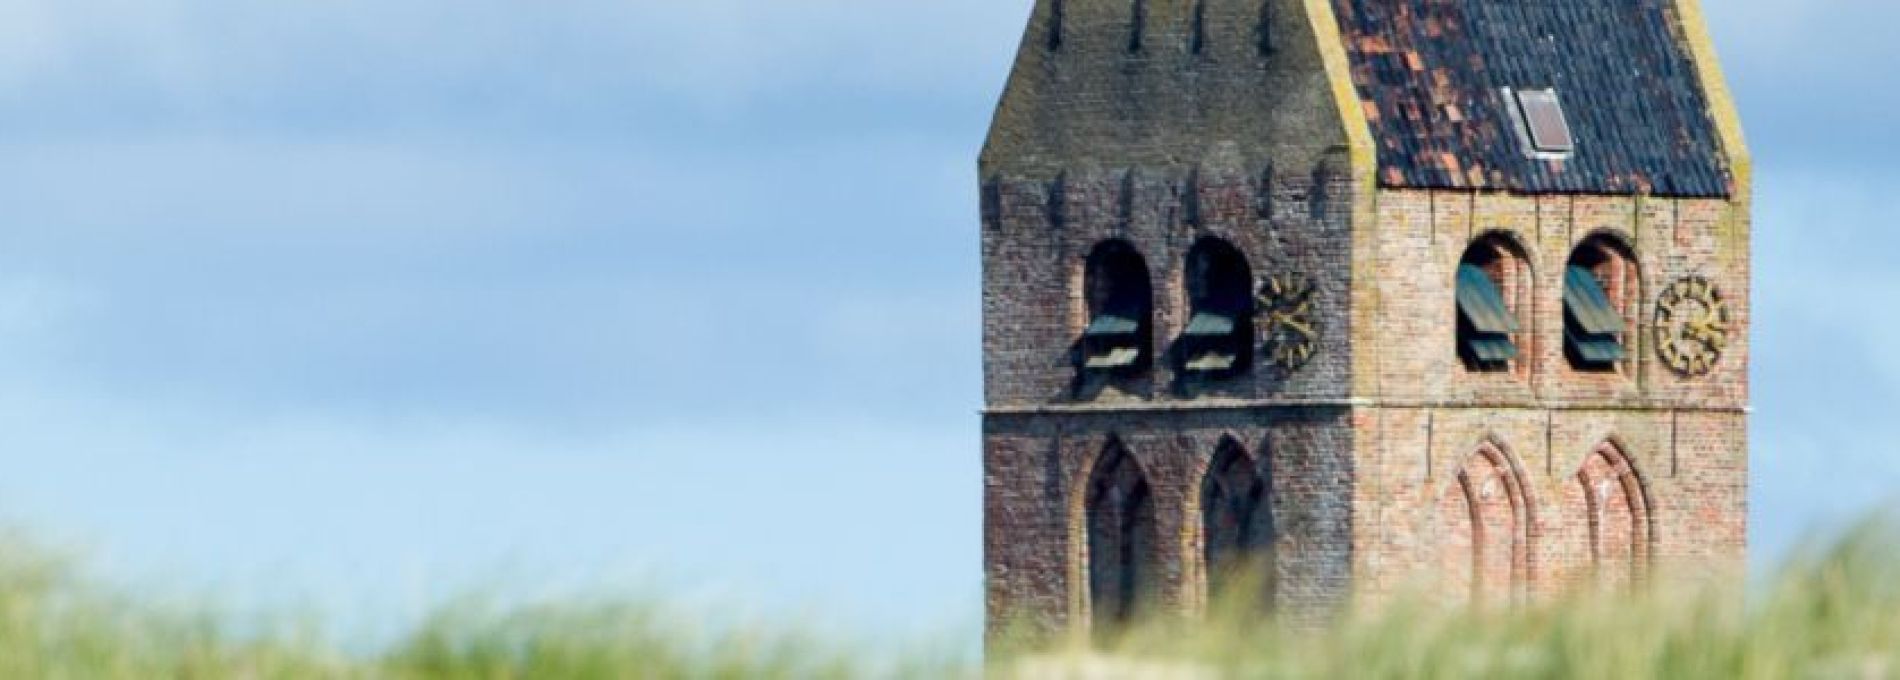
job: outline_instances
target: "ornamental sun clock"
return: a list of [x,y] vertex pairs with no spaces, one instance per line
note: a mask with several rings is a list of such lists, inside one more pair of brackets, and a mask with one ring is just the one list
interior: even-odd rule
[[986,592],[991,631],[1102,632],[1148,614],[1197,614],[1222,597],[1297,621],[1323,621],[1350,598],[1376,603],[1412,587],[1452,601],[1509,605],[1585,588],[1627,588],[1669,573],[1702,574],[1739,568],[1745,557],[1751,163],[1696,0],[1036,0],[981,158],[985,400],[983,427]]

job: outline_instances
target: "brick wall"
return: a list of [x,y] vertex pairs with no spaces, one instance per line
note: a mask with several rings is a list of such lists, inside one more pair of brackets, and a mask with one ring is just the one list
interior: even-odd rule
[[[1746,171],[1735,200],[1375,189],[1375,148],[1343,102],[1354,90],[1325,2],[1310,0],[1111,1],[1038,1],[981,161],[985,390],[984,429],[986,600],[992,632],[1084,630],[1090,622],[1088,481],[1110,447],[1134,461],[1148,490],[1136,568],[1160,608],[1191,613],[1207,606],[1201,500],[1208,465],[1225,444],[1268,459],[1275,603],[1296,620],[1318,620],[1357,592],[1373,602],[1416,582],[1458,601],[1516,602],[1578,587],[1613,586],[1650,576],[1653,565],[1733,566],[1745,551],[1750,269]],[[1182,375],[1170,357],[1188,322],[1187,256],[1205,238],[1219,238],[1240,252],[1255,278],[1298,273],[1314,282],[1319,354],[1291,374],[1264,363],[1218,381]],[[1079,379],[1077,345],[1090,321],[1083,278],[1089,253],[1108,239],[1123,240],[1144,258],[1152,287],[1151,368],[1111,379]],[[1573,250],[1592,238],[1614,241],[1635,261],[1625,360],[1608,371],[1572,368],[1563,346],[1563,274]],[[1518,360],[1504,372],[1470,371],[1456,356],[1455,270],[1466,249],[1480,237],[1509,241],[1519,274],[1506,287],[1521,320]],[[1704,276],[1725,294],[1734,326],[1724,359],[1706,376],[1679,376],[1657,358],[1653,322],[1656,297],[1672,282]],[[1255,316],[1255,337],[1270,331],[1266,316]]]
[[1152,492],[1159,582],[1154,585],[1162,606],[1171,611],[1196,611],[1205,603],[1201,496],[1208,467],[1222,445],[1235,446],[1251,457],[1265,456],[1271,475],[1268,497],[1276,536],[1273,566],[1274,600],[1286,613],[1309,617],[1330,612],[1348,595],[1351,577],[1353,431],[1346,411],[1335,408],[1235,408],[1176,412],[1164,410],[1103,413],[992,415],[985,418],[986,577],[989,620],[993,633],[1020,626],[1037,633],[1084,628],[1091,617],[1087,584],[1086,503],[1087,482],[1105,453],[1114,446],[1136,460]]
[[[1270,460],[1278,600],[1297,612],[1325,611],[1345,594],[1350,579],[1352,425],[1344,405],[1351,388],[1351,247],[1353,206],[1367,198],[1355,188],[1336,102],[1306,10],[1298,0],[1038,1],[983,153],[986,548],[988,607],[993,631],[1017,622],[1044,633],[1088,622],[1086,482],[1111,439],[1139,464],[1153,495],[1156,595],[1165,607],[1191,612],[1206,598],[1199,505],[1205,469],[1223,441]],[[1197,241],[1212,237],[1236,248],[1255,276],[1302,274],[1314,284],[1320,352],[1295,374],[1275,371],[1263,363],[1230,378],[1191,377],[1177,372],[1172,353],[1189,320],[1186,257]],[[1108,239],[1126,240],[1144,258],[1154,290],[1151,369],[1110,380],[1079,380],[1076,348],[1089,320],[1084,288],[1086,257]],[[1256,338],[1270,331],[1263,317],[1254,319]]]
[[[1350,349],[1348,315],[1350,272],[1350,182],[1324,160],[1316,166],[1256,169],[1210,166],[1169,171],[1144,169],[1072,173],[1056,180],[998,180],[987,185],[984,236],[984,332],[986,401],[993,408],[1068,403],[1107,404],[1222,400],[1343,398],[1349,389]],[[1230,380],[1203,381],[1179,374],[1171,361],[1155,361],[1153,371],[1111,382],[1105,389],[1080,389],[1075,346],[1088,322],[1083,276],[1089,253],[1106,239],[1129,241],[1147,262],[1154,294],[1153,348],[1165,358],[1181,336],[1189,317],[1185,270],[1189,250],[1203,237],[1220,238],[1241,251],[1256,278],[1293,271],[1314,281],[1320,352],[1297,373],[1258,369]],[[1265,316],[1254,318],[1257,338],[1270,331]]]
[[[1591,196],[1526,196],[1449,191],[1381,190],[1376,194],[1376,218],[1360,270],[1379,273],[1370,285],[1375,294],[1354,322],[1366,325],[1378,340],[1359,354],[1360,369],[1371,373],[1370,395],[1384,402],[1533,404],[1541,403],[1737,409],[1747,404],[1749,278],[1746,212],[1722,200]],[[1530,262],[1533,309],[1519,318],[1526,330],[1518,337],[1523,370],[1502,374],[1467,371],[1450,357],[1455,319],[1454,276],[1461,256],[1475,238],[1498,234],[1520,245]],[[1574,250],[1592,236],[1606,236],[1628,245],[1640,270],[1639,303],[1629,349],[1632,360],[1615,373],[1573,370],[1563,353],[1563,271]],[[1721,290],[1735,316],[1730,348],[1712,375],[1692,378],[1681,377],[1661,364],[1654,347],[1654,302],[1663,288],[1687,276],[1705,276]]]
[[[1198,501],[1206,466],[1225,438],[1270,457],[1279,599],[1287,612],[1320,617],[1354,588],[1374,598],[1429,577],[1450,594],[1506,603],[1597,582],[1625,582],[1649,574],[1651,563],[1735,564],[1744,551],[1746,481],[1746,334],[1710,376],[1687,380],[1656,363],[1647,313],[1638,314],[1628,362],[1615,373],[1577,371],[1562,355],[1561,271],[1575,245],[1606,234],[1628,243],[1641,273],[1640,307],[1647,309],[1665,282],[1693,274],[1709,277],[1727,292],[1742,329],[1747,317],[1745,230],[1720,202],[1644,198],[1524,197],[1405,191],[1380,192],[1371,250],[1370,307],[1355,318],[1339,292],[1348,270],[1342,209],[1313,206],[1311,175],[1247,183],[1192,172],[1169,177],[1136,173],[994,186],[986,242],[990,411],[985,446],[989,602],[995,626],[1022,619],[1048,631],[1088,620],[1085,482],[1111,439],[1138,461],[1154,494],[1159,601],[1168,608],[1190,612],[1205,604]],[[1206,392],[1180,393],[1168,363],[1116,390],[1078,396],[1070,347],[1084,324],[1078,267],[1100,238],[1125,238],[1149,256],[1156,292],[1156,346],[1165,348],[1185,322],[1181,262],[1196,237],[1224,237],[1265,268],[1300,262],[1322,280],[1326,352],[1291,381],[1264,367]],[[1521,245],[1530,280],[1519,369],[1501,374],[1469,371],[1454,357],[1452,270],[1472,238],[1502,234]],[[1348,372],[1355,365],[1376,371],[1371,394],[1350,394]],[[1352,321],[1374,324],[1355,348],[1344,345]],[[1308,201],[1273,200],[1262,216],[1262,195],[1307,196]]]
[[[1745,551],[1748,264],[1746,215],[1726,201],[1645,197],[1523,196],[1461,192],[1381,190],[1365,270],[1382,272],[1360,320],[1374,329],[1358,347],[1360,367],[1374,372],[1373,391],[1359,416],[1357,558],[1361,589],[1376,595],[1449,574],[1453,583],[1428,586],[1461,590],[1475,557],[1479,579],[1512,579],[1524,594],[1548,593],[1598,579],[1627,580],[1651,562],[1698,568],[1738,566]],[[1532,272],[1532,309],[1520,316],[1520,365],[1506,373],[1471,372],[1453,356],[1454,269],[1469,243],[1484,235],[1502,235],[1521,245]],[[1614,372],[1579,371],[1563,356],[1563,271],[1573,249],[1595,235],[1627,243],[1640,268],[1639,303],[1627,361]],[[1671,371],[1656,359],[1652,323],[1656,295],[1671,282],[1694,275],[1712,280],[1727,298],[1736,322],[1729,350],[1711,375],[1689,378]],[[1471,520],[1455,515],[1475,504],[1487,518],[1509,513],[1462,497],[1461,472],[1483,477],[1498,473],[1478,452],[1494,448],[1510,463],[1505,481],[1522,485],[1522,508],[1508,519],[1522,524],[1527,562],[1519,572],[1502,571],[1492,551],[1473,550]],[[1465,566],[1448,572],[1447,559]]]
[[[1152,491],[1159,541],[1157,597],[1168,610],[1196,611],[1206,599],[1200,503],[1206,468],[1224,440],[1268,461],[1275,541],[1275,600],[1288,612],[1312,617],[1329,611],[1349,593],[1352,426],[1344,405],[1350,388],[1350,182],[1329,160],[1310,167],[1270,166],[1251,172],[1219,163],[1177,171],[1074,172],[1052,181],[994,181],[987,187],[984,231],[986,392],[986,563],[991,628],[1021,625],[1042,632],[1084,627],[1091,618],[1087,580],[1086,482],[1111,439],[1140,463]],[[1212,236],[1235,246],[1257,277],[1292,271],[1313,279],[1321,350],[1301,371],[1287,374],[1262,364],[1232,379],[1212,381],[1180,375],[1172,362],[1158,359],[1150,370],[1099,389],[1079,389],[1075,344],[1088,323],[1082,273],[1089,251],[1106,239],[1124,239],[1143,254],[1151,274],[1154,297],[1153,346],[1165,357],[1187,324],[1186,257],[1198,239]],[[1269,330],[1260,316],[1256,336]]]

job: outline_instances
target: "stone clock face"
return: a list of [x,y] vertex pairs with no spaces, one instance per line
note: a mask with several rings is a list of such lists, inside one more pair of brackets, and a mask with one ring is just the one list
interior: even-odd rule
[[1657,303],[1655,330],[1659,356],[1666,366],[1680,375],[1688,377],[1702,377],[1712,372],[1727,349],[1732,325],[1731,312],[1720,291],[1706,278],[1693,276],[1679,280],[1664,290]]
[[1316,315],[1314,311],[1314,287],[1310,279],[1296,272],[1270,276],[1260,284],[1258,299],[1259,310],[1267,322],[1264,350],[1265,357],[1275,366],[1287,372],[1296,371],[1310,361],[1319,348],[1319,336]]

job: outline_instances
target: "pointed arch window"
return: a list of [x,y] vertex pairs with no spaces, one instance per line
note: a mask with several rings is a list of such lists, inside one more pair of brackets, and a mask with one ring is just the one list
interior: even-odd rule
[[1512,459],[1500,447],[1487,443],[1466,458],[1436,502],[1434,534],[1438,543],[1438,573],[1444,593],[1452,602],[1509,603],[1518,601],[1529,583],[1531,546],[1529,529],[1534,523],[1526,483]]
[[1632,460],[1618,445],[1605,442],[1587,457],[1576,473],[1575,484],[1566,495],[1568,510],[1587,530],[1585,547],[1594,580],[1599,584],[1614,587],[1626,586],[1641,579],[1648,565],[1651,536],[1646,487]]
[[1234,442],[1226,441],[1216,453],[1203,484],[1202,493],[1204,559],[1208,593],[1214,597],[1237,594],[1258,595],[1264,603],[1272,602],[1275,569],[1270,553],[1276,535],[1270,504],[1270,483],[1263,464],[1250,457]]
[[1117,443],[1111,443],[1096,466],[1089,485],[1086,506],[1089,598],[1092,624],[1098,633],[1111,633],[1136,620],[1155,598],[1159,575],[1155,513],[1151,489],[1135,459]]

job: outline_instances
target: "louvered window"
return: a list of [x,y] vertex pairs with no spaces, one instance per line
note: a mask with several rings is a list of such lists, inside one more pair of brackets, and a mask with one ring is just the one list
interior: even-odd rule
[[1102,373],[1123,373],[1142,370],[1151,362],[1151,283],[1145,262],[1131,244],[1121,241],[1108,241],[1098,246],[1089,257],[1084,282],[1089,318],[1081,338],[1079,363],[1081,370]]
[[1138,364],[1142,357],[1140,338],[1141,323],[1133,310],[1104,311],[1094,318],[1085,332],[1085,368],[1093,370],[1112,370],[1129,368]]
[[1624,331],[1624,321],[1615,309],[1594,273],[1582,267],[1572,266],[1567,268],[1564,300],[1566,319],[1565,327],[1567,347],[1583,365],[1606,366],[1622,360],[1625,353],[1620,339]]
[[1227,242],[1209,238],[1197,243],[1188,256],[1187,268],[1190,314],[1180,342],[1181,369],[1190,374],[1217,375],[1231,374],[1245,369],[1252,354],[1252,276],[1244,256]]
[[1638,277],[1634,259],[1621,243],[1607,236],[1595,236],[1585,241],[1573,254],[1565,270],[1564,307],[1565,355],[1575,369],[1589,371],[1612,371],[1631,354],[1628,344],[1632,338],[1630,330],[1634,323],[1630,302],[1637,297]]
[[1481,368],[1502,368],[1518,356],[1518,349],[1510,336],[1520,330],[1517,321],[1497,284],[1483,268],[1474,264],[1461,264],[1458,274],[1456,299],[1459,315],[1459,352],[1468,363]]

